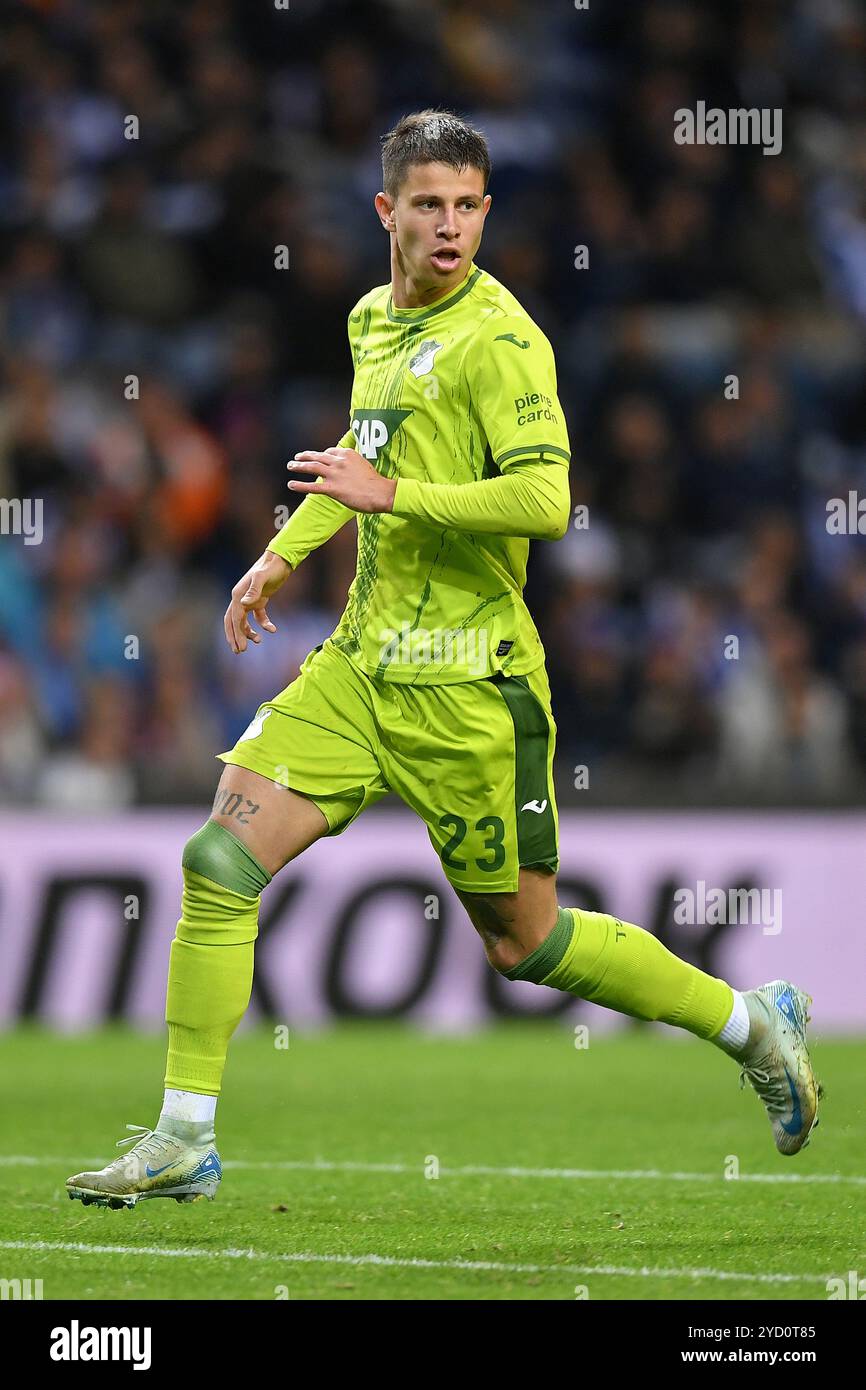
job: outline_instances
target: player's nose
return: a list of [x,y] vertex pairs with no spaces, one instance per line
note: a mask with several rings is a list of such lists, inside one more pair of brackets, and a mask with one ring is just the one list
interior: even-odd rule
[[454,209],[447,209],[444,220],[437,229],[437,235],[453,239],[459,235],[460,230]]

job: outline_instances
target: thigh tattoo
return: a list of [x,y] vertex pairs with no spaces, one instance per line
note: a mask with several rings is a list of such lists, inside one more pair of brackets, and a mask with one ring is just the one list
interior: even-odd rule
[[235,817],[241,825],[249,823],[249,818],[259,810],[260,806],[244,796],[240,793],[221,790],[217,790],[212,809],[230,818]]
[[503,903],[497,904],[487,897],[459,894],[474,926],[481,936],[486,949],[491,949],[500,943],[504,937],[508,935],[513,919]]

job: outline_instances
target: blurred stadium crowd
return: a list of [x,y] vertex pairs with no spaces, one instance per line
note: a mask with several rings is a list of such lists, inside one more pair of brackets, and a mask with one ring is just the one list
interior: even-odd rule
[[[866,485],[866,10],[849,0],[656,0],[643,4],[500,0],[267,3],[49,0],[4,7],[0,36],[0,497],[44,498],[43,543],[0,537],[0,797],[6,804],[88,808],[211,799],[224,750],[336,623],[354,567],[354,526],[301,566],[271,606],[279,633],[234,658],[221,631],[229,590],[268,543],[294,451],[329,446],[344,432],[351,383],[345,317],[358,295],[388,279],[387,244],[371,205],[380,184],[379,137],[405,111],[438,104],[464,113],[490,137],[494,203],[478,262],[506,283],[553,340],[572,443],[574,503],[588,503],[590,526],[533,549],[527,596],[546,645],[559,733],[559,795],[567,802],[578,764],[589,767],[590,791],[571,792],[574,801],[802,803],[857,799],[866,786],[866,536],[828,534],[826,501]],[[785,142],[775,158],[757,148],[675,144],[673,111],[696,104],[782,108]],[[289,247],[290,269],[275,270],[274,247]],[[139,400],[125,398],[128,375],[140,378]],[[575,269],[576,246],[589,247],[589,268]],[[138,117],[138,139],[124,138],[127,116]],[[739,399],[724,394],[729,373],[738,377]]]

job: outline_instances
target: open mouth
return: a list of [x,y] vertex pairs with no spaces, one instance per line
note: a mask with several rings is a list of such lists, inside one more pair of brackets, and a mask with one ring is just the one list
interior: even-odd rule
[[449,248],[441,248],[431,255],[431,261],[436,268],[443,271],[452,271],[459,263],[461,258],[460,254],[457,250]]

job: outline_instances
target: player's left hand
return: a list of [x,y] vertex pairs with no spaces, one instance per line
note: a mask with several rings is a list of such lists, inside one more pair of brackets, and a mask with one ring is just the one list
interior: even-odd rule
[[396,479],[385,478],[365,459],[353,449],[335,446],[322,452],[300,451],[287,466],[289,470],[317,476],[319,480],[307,482],[288,481],[288,489],[304,493],[320,493],[331,497],[357,512],[374,513],[391,511],[396,490]]

